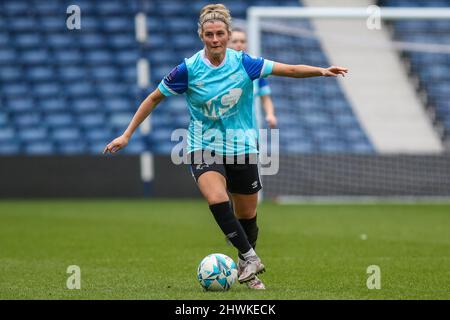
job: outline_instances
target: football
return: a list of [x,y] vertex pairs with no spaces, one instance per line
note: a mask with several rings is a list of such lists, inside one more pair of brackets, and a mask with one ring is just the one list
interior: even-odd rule
[[237,268],[235,262],[231,258],[226,255],[218,253],[207,255],[200,263],[197,270],[197,278],[203,288],[207,291],[228,291],[237,279]]

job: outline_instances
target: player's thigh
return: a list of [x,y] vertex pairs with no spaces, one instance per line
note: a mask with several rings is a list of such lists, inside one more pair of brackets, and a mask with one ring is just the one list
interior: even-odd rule
[[258,201],[258,193],[250,194],[240,194],[232,193],[231,195],[232,197],[235,215],[239,219],[250,219],[255,217]]
[[229,201],[226,185],[226,180],[224,176],[220,173],[216,171],[207,171],[202,174],[198,177],[197,182],[200,191],[207,201],[209,205]]

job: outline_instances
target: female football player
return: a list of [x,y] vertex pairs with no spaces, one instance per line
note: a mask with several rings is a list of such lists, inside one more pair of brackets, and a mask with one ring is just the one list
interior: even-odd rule
[[[253,248],[258,236],[258,227],[256,223],[257,194],[261,187],[257,164],[253,161],[257,152],[256,125],[253,103],[253,80],[271,75],[298,78],[345,75],[348,69],[334,66],[325,68],[303,65],[290,65],[255,57],[227,48],[231,33],[231,17],[227,8],[221,3],[202,7],[198,23],[198,34],[204,45],[203,49],[177,66],[163,79],[159,85],[141,104],[123,134],[106,145],[103,153],[115,153],[127,145],[134,132],[143,121],[164,98],[184,93],[191,117],[187,147],[191,160],[191,170],[199,189],[206,200],[215,219],[220,228],[242,257],[238,263],[238,279],[240,283],[255,282],[255,289],[265,288],[255,276],[264,271],[265,267]],[[231,195],[236,215],[234,214],[227,189]]]

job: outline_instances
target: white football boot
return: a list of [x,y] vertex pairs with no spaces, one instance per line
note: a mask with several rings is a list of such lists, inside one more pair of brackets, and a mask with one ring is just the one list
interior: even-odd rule
[[258,257],[254,257],[256,258],[251,258],[247,260],[242,260],[238,258],[238,281],[241,283],[246,283],[247,287],[251,289],[264,290],[265,287],[261,280],[255,275],[265,272],[265,268],[261,261]]

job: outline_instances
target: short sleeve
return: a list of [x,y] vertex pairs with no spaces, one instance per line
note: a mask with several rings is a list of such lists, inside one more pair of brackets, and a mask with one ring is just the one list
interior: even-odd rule
[[271,94],[271,90],[269,85],[266,79],[265,78],[261,78],[259,79],[258,80],[258,90],[257,95],[260,96],[270,95]]
[[253,80],[260,78],[266,77],[272,73],[273,65],[273,61],[268,60],[261,57],[253,57],[245,53],[243,53],[242,61],[244,68],[252,81]]
[[172,69],[172,70],[159,84],[158,88],[162,93],[163,95],[168,96],[176,95],[184,93],[188,87],[188,73],[187,68],[185,62],[184,62],[179,65]]

